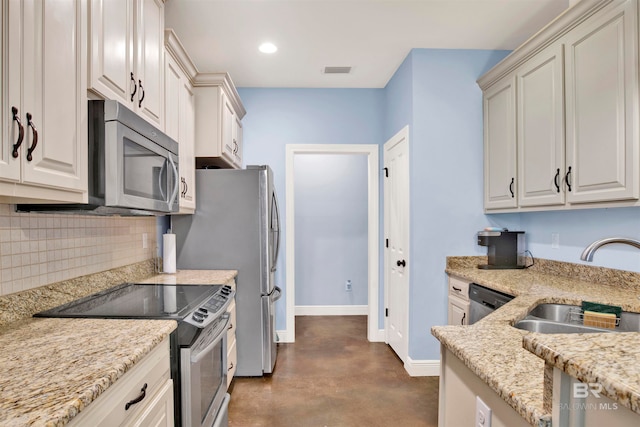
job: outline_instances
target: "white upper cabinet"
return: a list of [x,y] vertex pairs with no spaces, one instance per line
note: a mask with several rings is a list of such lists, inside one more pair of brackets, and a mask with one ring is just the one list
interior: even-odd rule
[[23,0],[3,0],[2,5],[2,83],[2,147],[0,155],[0,198],[5,202],[32,201],[87,202],[87,136],[85,14],[85,1]]
[[195,77],[194,87],[196,99],[196,134],[195,154],[198,167],[205,167],[210,166],[228,168],[242,168],[242,119],[246,113],[235,87],[227,73],[200,73]]
[[518,205],[523,206],[535,206],[564,204],[565,198],[562,183],[565,174],[564,157],[563,74],[562,45],[552,45],[525,63],[517,72],[517,98],[516,109],[517,113],[518,189]]
[[639,184],[638,86],[637,1],[628,0],[618,6],[591,18],[569,33],[564,41],[566,48],[566,102],[567,148],[567,195],[569,203],[637,199],[639,195]]
[[[484,92],[485,138],[485,211],[516,211],[640,205],[640,158],[638,72],[638,0],[582,0],[538,33],[477,81]],[[513,132],[510,113],[502,113],[506,118],[502,120],[492,118],[499,106],[505,108],[507,96],[500,102],[498,96],[508,88],[504,85],[514,73],[516,92],[512,113],[516,115],[517,165],[512,164],[505,137]],[[504,180],[510,173],[517,177],[517,204],[507,204],[494,179]],[[491,150],[507,150],[500,156]],[[493,156],[499,160],[488,163]]]
[[509,76],[494,84],[491,88],[484,92],[483,98],[484,110],[484,180],[485,196],[484,203],[486,209],[505,208],[513,208],[517,207],[516,155],[515,78]]
[[163,131],[164,107],[164,0],[90,0],[89,51],[89,90],[102,97],[119,101]]
[[165,45],[166,49],[165,60],[165,132],[179,143],[180,200],[180,214],[193,213],[196,208],[195,185],[195,159],[194,154],[195,146],[195,95],[191,81],[198,71],[173,31],[168,28],[165,32]]

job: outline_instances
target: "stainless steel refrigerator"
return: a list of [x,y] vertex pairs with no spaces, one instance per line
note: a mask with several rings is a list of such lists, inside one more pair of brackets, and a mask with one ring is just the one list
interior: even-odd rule
[[177,238],[177,269],[237,269],[236,296],[237,321],[236,337],[238,358],[236,376],[261,376],[265,373],[272,373],[276,362],[275,303],[282,293],[274,282],[280,239],[279,211],[271,168],[267,166],[248,166],[243,170],[225,169],[196,169],[196,194],[197,208],[194,215],[172,216],[172,228]]

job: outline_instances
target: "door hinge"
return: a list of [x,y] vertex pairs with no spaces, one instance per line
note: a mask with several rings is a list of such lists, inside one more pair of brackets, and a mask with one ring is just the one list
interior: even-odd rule
[[385,172],[385,177],[388,177],[389,175],[389,169],[386,167],[383,168],[383,169]]
[[389,309],[387,308],[385,308],[385,317],[389,317]]
[[385,239],[385,245],[387,249],[389,246],[389,239]]

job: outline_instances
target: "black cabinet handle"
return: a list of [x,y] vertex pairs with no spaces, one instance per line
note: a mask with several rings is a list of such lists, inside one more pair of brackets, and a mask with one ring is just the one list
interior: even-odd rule
[[145,95],[145,93],[141,80],[138,80],[139,87],[141,91],[141,95],[142,95],[139,99],[138,103],[138,107],[140,108],[144,99]]
[[554,183],[556,187],[558,194],[560,191],[559,180],[560,172],[560,168],[557,168],[557,172],[554,178]]
[[405,267],[406,265],[406,264],[405,260],[398,260],[397,262],[397,266],[400,267]]
[[570,165],[568,168],[568,170],[565,176],[565,181],[569,192],[573,190],[571,190],[570,178],[572,169]]
[[126,403],[125,408],[125,410],[128,410],[131,406],[136,404],[142,401],[146,396],[147,383],[145,383],[142,388],[140,393],[139,396],[132,400]]
[[454,291],[461,292],[462,289],[460,288],[458,288],[454,286],[452,288]]
[[31,128],[33,137],[33,141],[27,152],[27,161],[31,162],[33,159],[32,154],[36,147],[38,143],[38,133],[33,123],[31,113],[27,113],[26,115],[27,119],[27,126]]
[[228,327],[228,330],[231,330],[233,327],[233,323],[230,323]]
[[234,366],[233,362],[230,362],[230,368],[229,366],[228,371],[231,371],[234,367]]
[[510,182],[509,188],[510,194],[511,192],[511,197],[514,198],[515,196],[513,188],[514,184],[515,178],[512,177],[511,184]]
[[461,325],[464,325],[465,324],[466,312],[463,315],[463,316],[461,320]]
[[132,71],[131,73],[131,81],[133,86],[133,90],[131,93],[131,102],[133,102],[134,98],[135,95],[137,91],[137,87],[136,82]]
[[12,105],[12,109],[13,121],[17,122],[18,128],[18,137],[16,142],[13,146],[12,157],[16,159],[19,155],[18,150],[22,143],[24,138],[24,127],[21,122],[18,116],[18,109]]

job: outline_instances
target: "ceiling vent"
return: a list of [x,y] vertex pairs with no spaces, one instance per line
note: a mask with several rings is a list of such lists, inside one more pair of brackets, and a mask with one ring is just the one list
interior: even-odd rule
[[328,66],[324,68],[324,74],[349,74],[351,71],[352,67],[348,66]]

